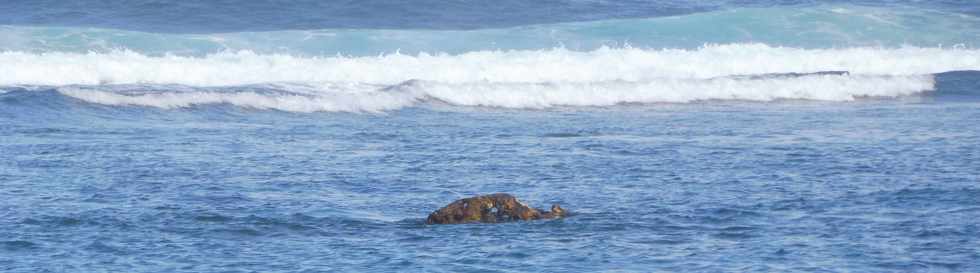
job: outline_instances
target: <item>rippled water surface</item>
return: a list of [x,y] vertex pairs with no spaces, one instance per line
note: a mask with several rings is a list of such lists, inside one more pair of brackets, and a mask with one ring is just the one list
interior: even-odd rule
[[[15,92],[0,94],[3,141],[0,145],[0,178],[3,182],[0,210],[0,268],[8,272],[69,271],[360,271],[590,271],[616,269],[635,271],[977,271],[980,208],[977,161],[980,156],[979,105],[972,101],[943,102],[928,98],[842,103],[800,102],[756,103],[728,102],[540,110],[530,111],[431,105],[381,114],[293,113],[222,106],[193,107],[173,110],[93,105],[51,92]],[[423,217],[458,197],[507,191],[540,208],[556,201],[575,213],[566,219],[522,223],[426,226]],[[42,105],[17,106],[24,101],[44,101]]]

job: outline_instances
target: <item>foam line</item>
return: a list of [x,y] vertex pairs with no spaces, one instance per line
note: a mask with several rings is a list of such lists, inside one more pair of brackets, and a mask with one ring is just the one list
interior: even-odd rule
[[683,103],[708,100],[738,100],[753,101],[800,100],[850,101],[866,97],[899,97],[932,90],[935,84],[933,75],[881,76],[834,74],[815,74],[790,77],[730,77],[706,79],[662,79],[640,82],[619,81],[595,82],[508,83],[481,82],[453,83],[414,80],[388,86],[357,85],[353,87],[333,84],[323,85],[321,90],[311,86],[277,85],[275,92],[237,91],[235,87],[219,88],[191,88],[175,91],[165,88],[142,87],[156,91],[129,92],[102,86],[76,86],[59,88],[59,93],[88,102],[111,105],[131,105],[164,108],[176,108],[210,104],[226,104],[259,109],[272,109],[295,112],[335,111],[358,112],[379,112],[398,109],[424,103],[447,103],[453,105],[537,109],[561,106],[608,106],[627,103]]
[[708,45],[694,50],[674,49],[603,48],[584,52],[559,49],[520,51],[478,51],[455,55],[444,54],[390,55],[367,57],[303,57],[277,54],[265,55],[247,51],[225,52],[199,57],[176,56],[172,55],[155,57],[129,51],[116,51],[108,53],[52,53],[0,52],[0,85],[48,85],[53,86],[115,84],[175,84],[191,86],[232,86],[269,83],[347,83],[391,85],[409,80],[417,80],[447,83],[532,83],[536,82],[579,83],[614,81],[644,82],[667,78],[682,79],[701,79],[726,76],[777,73],[809,73],[823,71],[849,71],[854,74],[889,75],[918,75],[960,70],[980,70],[980,50],[961,48],[930,48],[908,47],[891,49],[875,48],[807,49],[768,46],[763,44]]

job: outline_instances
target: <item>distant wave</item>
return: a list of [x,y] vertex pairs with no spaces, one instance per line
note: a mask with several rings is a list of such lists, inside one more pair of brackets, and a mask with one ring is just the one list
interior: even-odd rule
[[330,56],[338,54],[363,56],[400,51],[404,53],[441,52],[452,54],[486,50],[533,50],[558,47],[579,51],[589,51],[605,46],[620,47],[628,44],[637,48],[697,48],[707,44],[755,43],[804,48],[881,47],[919,46],[924,47],[963,45],[967,47],[980,47],[980,18],[970,15],[915,8],[891,7],[869,7],[845,5],[744,8],[665,17],[548,24],[492,29],[442,31],[438,30],[393,30],[333,29],[201,34],[166,34],[93,28],[0,26],[0,51],[100,53],[127,50],[148,55],[165,55],[201,56],[218,52],[246,50],[262,54],[283,54],[309,56]]

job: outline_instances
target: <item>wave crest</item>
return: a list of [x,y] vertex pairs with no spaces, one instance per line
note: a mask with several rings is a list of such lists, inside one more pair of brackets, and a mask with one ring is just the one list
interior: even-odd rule
[[131,105],[164,108],[177,108],[208,104],[229,104],[244,107],[299,112],[334,111],[359,112],[379,112],[398,109],[424,103],[444,103],[452,105],[536,109],[564,106],[608,106],[631,103],[681,103],[710,100],[741,100],[750,101],[805,100],[849,101],[864,97],[897,97],[932,90],[935,84],[932,75],[893,76],[841,75],[812,74],[799,76],[749,77],[729,77],[705,79],[663,79],[640,82],[617,81],[599,82],[523,83],[494,83],[486,82],[452,83],[413,80],[390,86],[336,84],[315,86],[291,85],[275,85],[259,88],[267,91],[242,90],[232,87],[218,89],[196,88],[185,88],[179,91],[172,88],[150,88],[155,90],[138,92],[94,86],[79,86],[58,88],[59,93],[88,102],[112,105]]
[[892,49],[875,48],[809,49],[774,47],[762,44],[707,45],[695,50],[671,49],[604,48],[584,52],[561,49],[526,51],[478,51],[456,55],[423,53],[415,55],[394,54],[371,57],[304,57],[276,54],[258,54],[249,51],[225,52],[199,57],[176,56],[172,55],[153,57],[130,51],[116,51],[109,53],[48,53],[0,52],[0,85],[47,85],[51,86],[117,84],[175,84],[191,86],[230,86],[281,82],[292,83],[348,83],[392,85],[412,79],[448,83],[488,82],[493,83],[527,83],[531,82],[580,83],[615,81],[645,82],[666,78],[699,79],[737,75],[798,72],[847,71],[856,74],[887,75],[918,75],[960,70],[980,70],[980,50],[961,48],[930,48],[908,47]]

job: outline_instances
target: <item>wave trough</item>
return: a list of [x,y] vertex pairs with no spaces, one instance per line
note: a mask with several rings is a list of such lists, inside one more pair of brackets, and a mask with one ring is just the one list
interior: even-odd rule
[[577,22],[531,25],[501,28],[462,30],[390,29],[323,29],[195,34],[174,34],[77,27],[52,27],[0,26],[0,51],[53,52],[108,52],[121,49],[152,55],[177,54],[199,56],[224,51],[248,50],[262,54],[276,53],[307,56],[316,56],[340,54],[359,56],[367,56],[399,51],[414,54],[421,52],[443,52],[454,54],[484,50],[530,50],[559,47],[580,51],[594,50],[602,46],[622,46],[626,44],[644,48],[696,48],[706,44],[758,43],[806,48],[862,47],[869,46],[896,47],[906,45],[925,47],[962,44],[973,47],[980,47],[980,19],[972,15],[901,6],[875,7],[837,4],[831,5],[755,8],[739,8],[665,17]]

